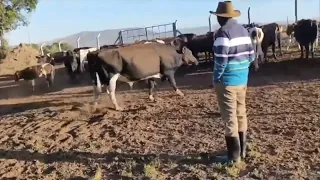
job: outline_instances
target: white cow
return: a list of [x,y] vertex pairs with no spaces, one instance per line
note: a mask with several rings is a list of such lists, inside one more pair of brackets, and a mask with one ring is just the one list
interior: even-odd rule
[[254,63],[255,71],[257,71],[259,67],[259,56],[261,56],[262,58],[263,54],[261,44],[264,37],[264,34],[261,28],[255,27],[251,27],[253,28],[249,28],[248,30],[252,43],[252,44],[254,48],[255,54],[255,58]]
[[156,40],[147,41],[142,44],[147,44],[155,42],[162,44],[166,44],[165,43],[164,41],[159,39],[154,39]]

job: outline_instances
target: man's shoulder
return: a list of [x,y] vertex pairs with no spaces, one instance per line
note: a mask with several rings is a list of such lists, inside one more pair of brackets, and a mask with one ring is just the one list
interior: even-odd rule
[[232,24],[227,26],[222,26],[217,32],[217,36],[219,37],[224,36],[222,37],[227,36],[230,38],[232,38],[232,35],[233,37],[236,31],[236,34],[241,35],[239,34],[243,35],[247,35],[247,33],[248,33],[246,28],[241,25],[242,24],[234,23],[236,24]]

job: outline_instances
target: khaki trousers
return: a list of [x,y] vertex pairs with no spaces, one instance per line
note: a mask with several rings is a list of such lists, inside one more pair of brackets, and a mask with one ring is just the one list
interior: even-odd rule
[[220,112],[222,119],[225,123],[225,135],[228,136],[235,137],[239,137],[238,132],[243,132],[247,131],[248,126],[246,110],[246,105],[245,101],[247,88],[247,85],[239,86],[226,86],[222,83],[215,83],[215,89],[218,101]]

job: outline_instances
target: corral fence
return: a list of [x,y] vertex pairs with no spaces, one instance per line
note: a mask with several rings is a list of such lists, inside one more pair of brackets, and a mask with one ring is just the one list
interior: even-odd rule
[[149,40],[159,38],[176,37],[178,33],[182,34],[177,30],[176,23],[178,21],[176,21],[172,23],[156,25],[142,28],[136,28],[123,30],[119,31],[118,36],[114,44],[122,45],[125,44],[130,44],[136,42],[134,41]]

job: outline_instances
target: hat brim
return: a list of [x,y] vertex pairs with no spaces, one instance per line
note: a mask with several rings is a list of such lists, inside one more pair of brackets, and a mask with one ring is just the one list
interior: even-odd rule
[[229,18],[238,17],[241,15],[241,12],[238,10],[235,10],[231,13],[222,13],[212,12],[210,13],[220,17],[231,17]]

